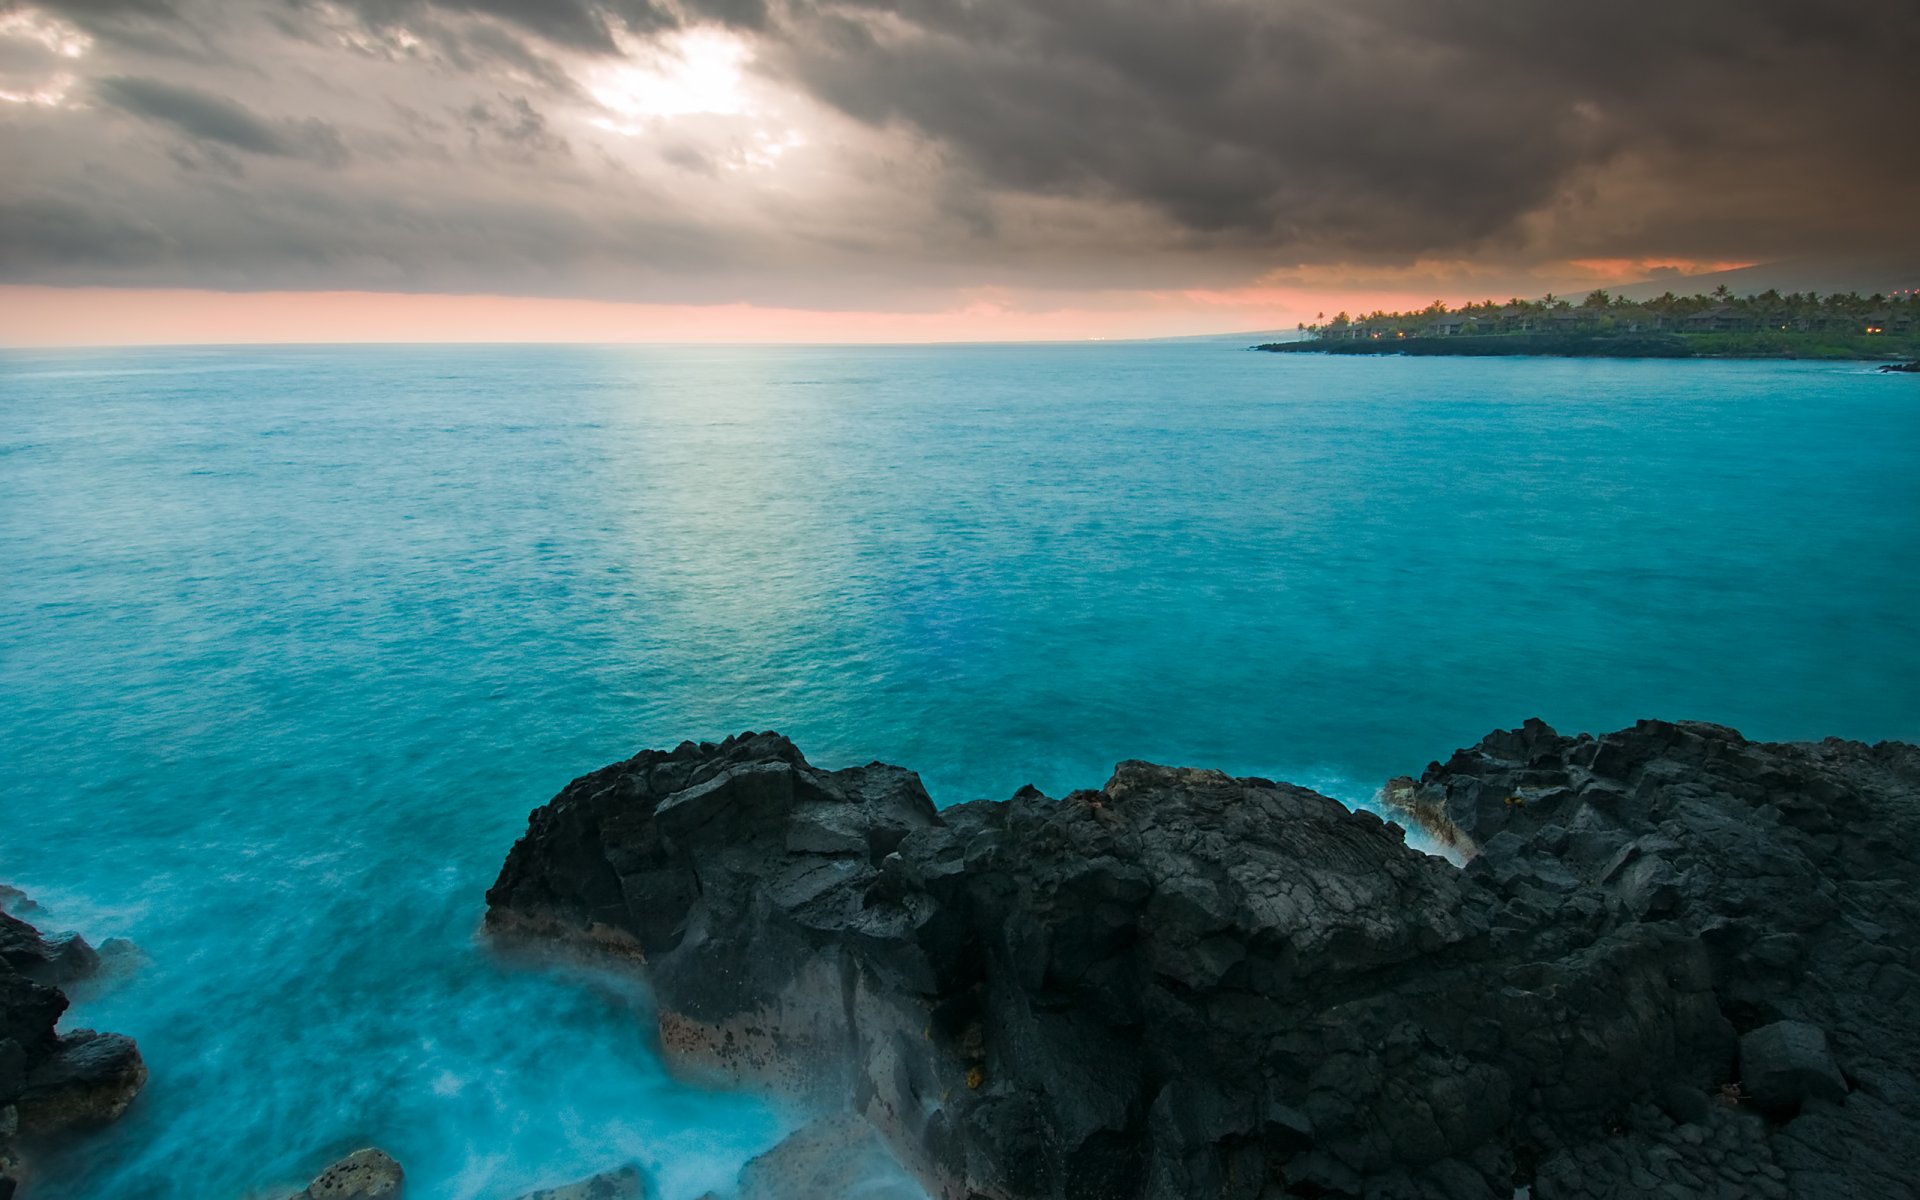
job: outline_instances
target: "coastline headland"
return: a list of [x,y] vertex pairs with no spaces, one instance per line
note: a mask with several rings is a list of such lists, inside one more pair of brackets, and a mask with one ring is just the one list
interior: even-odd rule
[[1438,301],[1423,310],[1350,316],[1343,311],[1330,320],[1300,327],[1300,340],[1260,344],[1253,349],[1279,353],[1400,354],[1415,356],[1529,356],[1691,358],[1696,357],[1886,361],[1920,357],[1920,296],[1778,294],[1773,291],[1739,298],[1723,289],[1712,296],[1680,297],[1670,294],[1644,302],[1622,300],[1596,290],[1577,305],[1551,296],[1538,301],[1483,302],[1453,309]]
[[1720,725],[1648,721],[1607,735],[1568,737],[1532,720],[1386,785],[1381,804],[1453,847],[1465,866],[1409,848],[1402,826],[1284,782],[1125,761],[1100,789],[935,807],[913,772],[882,764],[825,772],[771,732],[645,753],[580,778],[534,814],[487,897],[492,935],[624,962],[643,972],[658,998],[660,1044],[679,1067],[767,1088],[870,1126],[935,1198],[1274,1196],[1479,1198],[1721,1194],[1760,1197],[1907,1195],[1920,1171],[1920,860],[1920,748],[1900,743],[1755,743]]

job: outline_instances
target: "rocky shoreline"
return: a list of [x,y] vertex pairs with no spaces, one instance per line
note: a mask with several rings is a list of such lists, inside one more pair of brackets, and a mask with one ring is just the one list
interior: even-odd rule
[[132,1102],[147,1080],[147,1071],[132,1038],[82,1029],[59,1035],[55,1027],[70,1003],[64,989],[92,978],[101,970],[103,951],[109,958],[132,948],[111,941],[97,951],[76,933],[45,935],[13,912],[32,913],[37,908],[16,889],[0,887],[0,1200],[10,1200],[31,1171],[20,1149],[51,1138],[73,1135],[118,1118]]
[[1757,744],[1717,725],[1649,722],[1595,739],[1528,722],[1389,785],[1385,801],[1469,857],[1465,869],[1408,848],[1401,826],[1290,784],[1128,761],[1103,787],[1053,799],[1033,790],[937,811],[912,772],[881,764],[823,772],[774,733],[645,753],[581,778],[536,812],[487,897],[491,933],[634,963],[659,998],[661,1045],[676,1063],[863,1117],[933,1197],[1492,1197],[1673,1196],[1911,1197],[1920,1174],[1920,864],[1920,749],[1897,743]]

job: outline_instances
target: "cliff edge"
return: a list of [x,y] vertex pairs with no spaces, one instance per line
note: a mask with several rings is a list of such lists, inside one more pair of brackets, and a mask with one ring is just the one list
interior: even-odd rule
[[1760,745],[1716,725],[1649,722],[1602,737],[1564,737],[1533,720],[1388,786],[1384,799],[1470,856],[1464,869],[1407,847],[1401,826],[1287,783],[1127,761],[1100,790],[935,808],[913,773],[881,764],[823,772],[775,733],[645,753],[577,780],[533,816],[488,895],[490,931],[624,957],[643,969],[659,1000],[661,1044],[678,1063],[865,1116],[934,1197],[1513,1197],[1709,1196],[1912,1197],[1920,1166],[1920,1002],[1914,949],[1920,929],[1920,750],[1901,744]]

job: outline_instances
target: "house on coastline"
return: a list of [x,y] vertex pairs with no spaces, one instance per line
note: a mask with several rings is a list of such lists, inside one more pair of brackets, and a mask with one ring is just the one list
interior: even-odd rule
[[1721,304],[1686,318],[1683,324],[1684,331],[1691,333],[1711,333],[1748,332],[1758,328],[1758,323],[1752,316],[1726,304]]

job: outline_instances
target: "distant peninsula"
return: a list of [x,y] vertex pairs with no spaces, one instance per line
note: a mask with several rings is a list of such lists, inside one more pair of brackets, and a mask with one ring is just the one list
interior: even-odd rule
[[1670,292],[1649,301],[1624,300],[1597,289],[1578,304],[1549,295],[1537,301],[1484,302],[1451,309],[1439,301],[1419,311],[1351,316],[1343,311],[1324,323],[1302,324],[1300,340],[1261,344],[1254,349],[1281,353],[1692,358],[1697,357],[1891,361],[1920,359],[1920,292],[1872,296],[1762,293],[1741,298],[1723,287],[1709,295],[1677,296]]

